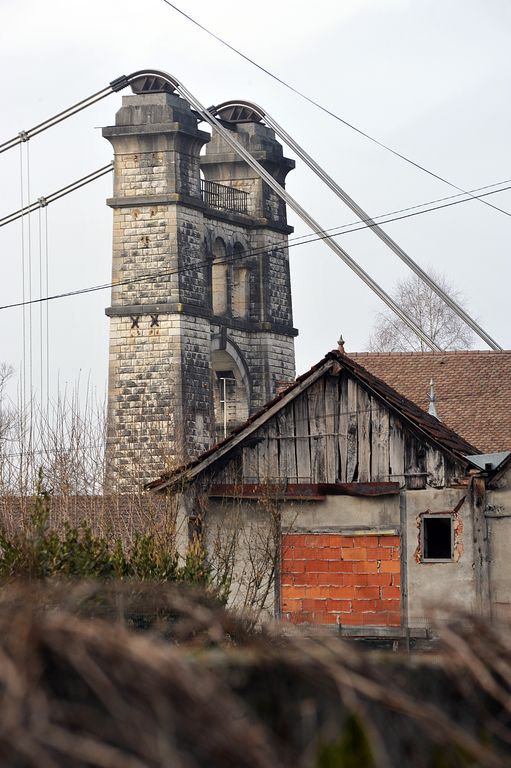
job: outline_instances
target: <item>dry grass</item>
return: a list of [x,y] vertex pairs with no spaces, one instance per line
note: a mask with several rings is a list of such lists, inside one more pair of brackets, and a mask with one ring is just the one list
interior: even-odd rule
[[[105,587],[81,584],[31,590],[12,587],[3,590],[0,607],[0,764],[6,768],[41,768],[101,766],[105,768],[168,766],[179,768],[279,767],[436,768],[471,766],[511,766],[511,647],[506,634],[471,621],[445,630],[437,653],[411,657],[388,653],[369,653],[330,637],[283,633],[277,626],[251,633],[245,621],[200,595],[180,590],[131,584]],[[155,632],[141,633],[128,627],[150,624]]]

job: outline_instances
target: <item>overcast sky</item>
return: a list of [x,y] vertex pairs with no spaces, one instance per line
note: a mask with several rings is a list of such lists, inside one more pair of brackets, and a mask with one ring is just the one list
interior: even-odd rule
[[[511,30],[510,0],[318,0],[314,3],[279,0],[242,3],[231,0],[177,0],[175,4],[283,79],[349,122],[466,190],[511,179],[509,152],[511,129],[509,41]],[[198,29],[161,0],[45,0],[0,0],[0,56],[3,78],[0,143],[107,85],[113,78],[144,68],[159,68],[176,76],[206,106],[236,97],[260,103],[372,216],[453,194],[452,188],[398,159],[298,97]],[[509,241],[511,218],[475,201],[385,226],[388,232],[422,267],[435,266],[463,293],[471,313],[503,347],[511,347]],[[301,331],[296,343],[298,374],[320,359],[343,333],[348,351],[364,350],[381,302],[323,243],[290,249],[295,325]],[[50,294],[108,282],[111,268],[111,211],[104,205],[113,184],[109,176],[48,207]],[[30,200],[46,195],[110,161],[111,147],[98,129],[113,123],[122,95],[116,94],[29,142],[23,153],[24,195],[30,186]],[[105,386],[108,355],[108,290],[50,303],[51,389],[89,377],[100,394]],[[326,228],[351,223],[355,218],[300,162],[288,178],[288,190]],[[407,269],[368,231],[348,234],[338,241],[388,292]],[[22,299],[22,230],[19,222],[0,229],[1,270],[0,305]],[[0,217],[21,206],[20,150],[0,154]],[[3,310],[0,358],[21,370],[23,354],[21,310]],[[32,259],[32,296],[39,296],[39,215],[24,227],[25,260]],[[32,311],[33,388],[39,383],[39,307]],[[488,199],[511,212],[511,191]],[[306,227],[290,213],[296,234],[306,234]]]

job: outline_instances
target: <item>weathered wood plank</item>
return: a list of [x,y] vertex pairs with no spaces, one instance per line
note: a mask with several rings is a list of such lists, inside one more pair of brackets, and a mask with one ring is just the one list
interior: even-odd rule
[[339,389],[339,376],[326,374],[325,378],[324,401],[324,413],[325,435],[324,445],[325,455],[325,482],[330,483],[335,483],[339,476],[338,457],[338,411]]
[[[230,439],[222,446],[214,451],[209,452],[206,458],[196,464],[190,469],[184,472],[188,480],[200,473],[209,466],[237,447],[239,443],[245,440],[257,430],[261,424],[266,422],[283,407],[292,402],[314,381],[318,380],[328,370],[334,366],[333,360],[328,360],[305,379],[293,388],[279,400],[265,411],[248,427]],[[152,483],[148,487],[157,492],[162,490],[174,481],[165,476],[159,480]]]
[[248,447],[243,447],[242,457],[243,467],[243,483],[257,482],[259,478],[257,446],[252,445]]
[[294,410],[296,437],[296,448],[297,470],[298,481],[311,482],[311,464],[308,411],[308,401],[306,392],[299,395],[294,402]]
[[373,397],[371,407],[371,479],[374,481],[384,481],[388,480],[389,470],[389,411],[386,406]]
[[401,421],[391,413],[389,428],[389,470],[391,475],[390,480],[395,480],[404,485],[405,459],[404,435]]
[[421,439],[411,432],[405,432],[405,464],[406,484],[407,488],[416,490],[426,487],[426,449]]
[[371,398],[360,385],[357,392],[357,411],[358,433],[358,482],[366,482],[371,480],[371,438],[370,434],[371,420]]
[[224,483],[231,483],[231,484],[235,482],[234,476],[234,472],[231,466],[234,462],[229,462],[229,464],[219,469],[215,474],[215,482]]
[[[280,483],[276,484],[258,483],[241,485],[227,484],[215,484],[209,487],[207,492],[209,498],[217,498],[226,499],[231,498],[257,500],[258,499],[266,500],[271,499],[288,499],[313,502],[325,501],[326,497],[325,493],[319,493],[320,484],[290,484],[284,489]],[[330,488],[327,484],[324,488]]]
[[309,418],[310,449],[311,459],[311,481],[314,483],[325,481],[325,420],[324,416],[325,412],[324,379],[317,382],[311,387],[307,391]]
[[439,451],[431,447],[428,447],[426,457],[426,471],[428,472],[427,483],[433,487],[440,488],[445,485],[445,463],[443,454]]
[[353,379],[349,378],[347,389],[347,443],[346,482],[355,482],[358,478],[358,429],[357,410],[358,412],[357,399],[358,385]]
[[291,483],[297,483],[297,476],[295,435],[294,409],[292,405],[285,408],[277,414],[276,418],[279,454],[279,475],[281,479],[286,480]]
[[338,416],[337,420],[338,424],[338,448],[339,464],[338,477],[341,482],[347,482],[347,460],[348,438],[348,379],[347,375],[343,372],[339,387]]
[[268,422],[259,429],[256,437],[261,438],[257,445],[258,469],[258,480],[261,484],[269,481],[269,466],[268,443]]
[[278,451],[277,428],[275,418],[267,423],[267,477],[268,481],[273,483],[280,482],[279,473],[279,460]]
[[248,499],[267,498],[268,494],[274,494],[280,498],[298,499],[312,501],[325,500],[327,495],[344,495],[370,497],[393,495],[399,494],[400,490],[399,483],[395,482],[384,482],[380,483],[348,483],[290,484],[284,489],[278,484],[236,484],[214,483],[207,491],[209,498],[244,498]]

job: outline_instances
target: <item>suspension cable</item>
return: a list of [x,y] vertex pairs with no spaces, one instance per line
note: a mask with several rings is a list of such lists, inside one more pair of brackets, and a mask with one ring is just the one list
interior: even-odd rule
[[376,223],[372,219],[298,143],[266,112],[258,105],[251,102],[226,102],[216,107],[212,107],[209,111],[219,114],[223,108],[236,106],[246,107],[255,112],[313,171],[364,223],[368,223],[373,232],[388,247],[435,293],[489,346],[495,350],[502,350],[501,346],[447,293]]
[[137,71],[126,78],[130,84],[142,77],[156,77],[161,78],[168,83],[190,103],[211,127],[215,129],[234,150],[295,212],[313,231],[319,232],[326,243],[344,262],[348,266],[378,295],[380,299],[400,317],[403,322],[421,338],[428,347],[435,351],[442,351],[440,347],[421,329],[407,313],[403,311],[389,295],[358,264],[354,259],[330,237],[318,223],[255,159],[224,127],[218,119],[209,111],[175,78],[163,72],[156,70]]
[[[46,361],[46,421],[49,425],[50,379],[50,342],[49,319],[49,303],[46,301],[45,312]],[[48,223],[48,207],[44,206],[44,255],[45,267],[44,271],[46,296],[49,294],[49,246]]]
[[71,183],[51,194],[45,197],[41,197],[36,201],[10,214],[0,219],[0,227],[4,226],[27,214],[44,207],[64,196],[65,196],[113,171],[113,162],[110,163]]
[[[216,129],[224,139],[295,212],[313,231],[319,232],[326,243],[379,297],[391,309],[432,349],[441,350],[369,275],[352,259],[302,207],[253,157],[224,127],[211,111],[216,108],[207,109],[175,78],[160,70],[144,70],[116,78],[105,88],[86,98],[26,131],[22,131],[16,136],[0,145],[0,153],[24,142],[111,94],[121,90],[143,76],[160,77],[188,101],[211,127]],[[262,116],[279,136],[284,139],[338,196],[363,220],[368,220],[378,236],[450,306],[493,350],[502,348],[400,248],[312,159],[276,122],[257,107]],[[49,196],[44,203],[51,202],[113,170],[110,164]],[[42,199],[0,220],[0,227],[43,205]]]
[[48,129],[106,97],[111,94],[127,86],[127,82],[124,82],[124,76],[111,82],[108,86],[42,122],[27,130],[20,131],[17,135],[6,141],[0,144],[0,154],[30,139],[34,136]]

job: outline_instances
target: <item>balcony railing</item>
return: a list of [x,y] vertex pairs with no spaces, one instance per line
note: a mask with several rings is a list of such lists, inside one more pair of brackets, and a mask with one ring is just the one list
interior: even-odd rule
[[247,208],[248,193],[244,191],[232,187],[201,179],[201,190],[202,198],[207,205],[217,209],[246,214]]

